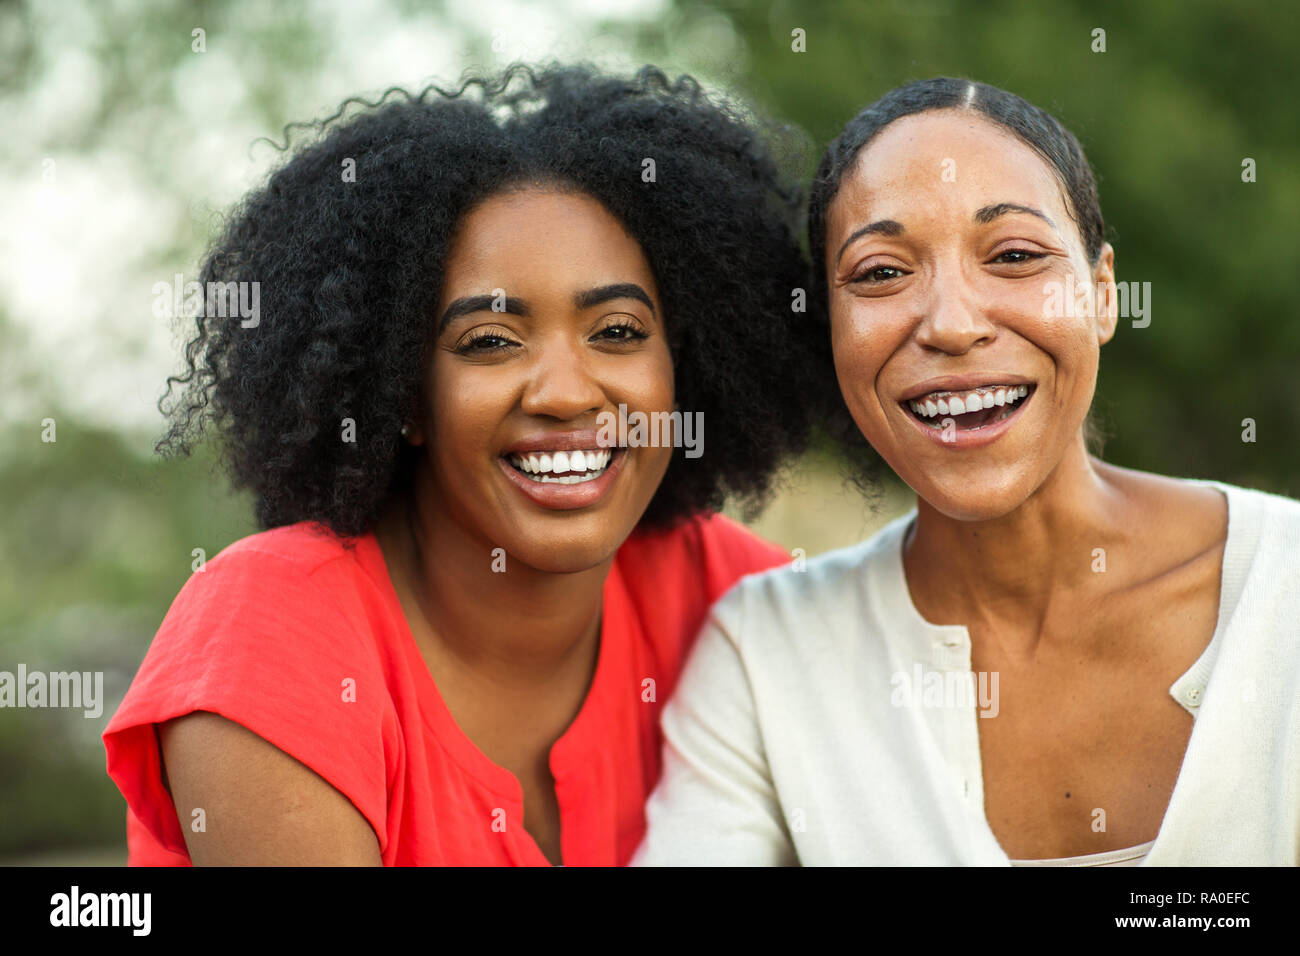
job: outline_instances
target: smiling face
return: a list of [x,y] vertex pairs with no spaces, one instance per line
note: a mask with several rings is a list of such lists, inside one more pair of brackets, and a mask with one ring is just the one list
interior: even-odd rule
[[1083,444],[1081,429],[1094,393],[1099,349],[1115,331],[1114,296],[1105,296],[1097,309],[1083,309],[1075,299],[1076,290],[1112,280],[1113,250],[1105,245],[1096,269],[1090,266],[1061,185],[1048,164],[1032,148],[976,112],[941,109],[905,116],[887,126],[866,146],[846,173],[827,214],[826,259],[834,357],[840,388],[859,429],[897,474],[936,510],[959,520],[982,520],[1008,514],[1041,487],[1074,443]]
[[674,401],[673,369],[654,277],[641,248],[599,201],[584,194],[532,187],[495,194],[467,213],[451,248],[435,319],[440,325],[425,386],[424,425],[411,432],[411,443],[426,445],[416,482],[422,510],[434,510],[436,520],[450,520],[490,550],[503,547],[510,558],[546,572],[574,572],[594,567],[611,556],[635,527],[665,475],[672,448],[601,448],[597,438],[601,413],[670,412]]

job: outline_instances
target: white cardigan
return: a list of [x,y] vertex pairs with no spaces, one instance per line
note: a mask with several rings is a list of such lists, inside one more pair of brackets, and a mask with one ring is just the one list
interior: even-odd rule
[[[810,560],[804,573],[782,568],[744,578],[715,605],[663,717],[665,752],[663,779],[647,804],[648,832],[632,864],[1009,865],[984,815],[976,694],[909,702],[901,693],[916,670],[939,671],[953,685],[970,684],[970,637],[965,627],[931,625],[913,607],[904,576],[901,544],[915,511],[891,523],[866,542]],[[1214,482],[1198,482],[1224,491],[1229,507],[1218,625],[1203,655],[1169,690],[1196,718],[1181,769],[1156,840],[1142,865],[1300,865],[1300,502]]]

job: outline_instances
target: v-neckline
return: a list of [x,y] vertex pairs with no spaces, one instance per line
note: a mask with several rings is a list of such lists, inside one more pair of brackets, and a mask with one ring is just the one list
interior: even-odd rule
[[[1218,615],[1211,639],[1196,660],[1169,688],[1170,697],[1186,709],[1176,692],[1200,675],[1207,677],[1220,648],[1245,581],[1234,572],[1243,565],[1241,550],[1248,547],[1242,503],[1236,496],[1236,489],[1218,482],[1187,480],[1188,484],[1215,488],[1225,497],[1228,513],[1228,524],[1221,564]],[[891,579],[885,583],[885,594],[893,593],[894,612],[908,618],[915,629],[936,636],[962,636],[969,654],[971,646],[969,631],[964,625],[936,625],[927,620],[915,605],[907,581],[903,555],[909,532],[918,515],[914,509],[895,520],[897,539],[894,547],[889,549],[888,574]],[[1197,743],[1200,721],[1193,713],[1193,725],[1168,802],[1155,837],[1150,840],[1146,860],[1159,851],[1168,828],[1167,823],[1187,776],[1188,759]],[[977,728],[972,762],[979,779],[980,804],[976,815],[1005,863],[1010,866],[1011,859],[1002,848],[985,813],[983,768]],[[972,708],[972,718],[979,719]]]
[[[553,866],[530,833],[523,826],[523,787],[516,775],[487,756],[460,727],[446,704],[414,635],[376,535],[372,531],[358,539],[358,547],[387,603],[399,618],[402,645],[409,670],[414,674],[420,711],[427,730],[460,768],[494,793],[508,799],[520,824],[513,831],[523,864]],[[617,562],[613,563],[603,583],[601,616],[595,672],[577,715],[550,748],[547,761],[555,784],[561,835],[561,865],[570,865],[564,854],[570,828],[579,822],[567,813],[559,794],[558,764],[566,765],[581,756],[583,742],[594,738],[585,729],[600,718],[598,712],[609,691],[616,649],[610,634],[615,633],[611,612],[618,604],[609,598],[617,584]]]

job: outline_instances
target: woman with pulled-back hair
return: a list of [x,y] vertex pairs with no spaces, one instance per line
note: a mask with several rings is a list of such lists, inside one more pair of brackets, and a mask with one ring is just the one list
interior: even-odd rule
[[665,772],[647,808],[648,833],[636,863],[975,864],[993,865],[1298,864],[1300,850],[1300,502],[1214,482],[1182,480],[1118,468],[1089,453],[1086,430],[1101,349],[1116,332],[1115,250],[1106,242],[1093,174],[1076,139],[1051,116],[1011,93],[968,80],[939,78],[894,89],[854,118],[827,151],[814,181],[809,220],[815,282],[840,392],[834,399],[843,438],[859,456],[867,443],[917,494],[917,507],[863,543],[810,561],[804,574],[778,570],[747,578],[716,606],[665,716]]

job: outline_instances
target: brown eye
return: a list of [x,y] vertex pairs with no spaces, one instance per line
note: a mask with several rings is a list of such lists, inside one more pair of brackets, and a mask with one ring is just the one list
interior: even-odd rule
[[862,282],[875,283],[886,282],[904,275],[903,271],[894,267],[886,266],[876,266],[861,273],[850,281],[854,283]]
[[643,340],[648,337],[646,333],[629,323],[617,323],[606,327],[596,334],[593,339],[620,344]]
[[[998,255],[992,262],[1004,262],[1007,264],[1020,264],[1037,259],[1043,258],[1045,254],[1031,252],[1027,250],[1015,249],[1008,250]],[[1008,259],[1009,256],[1014,256],[1019,258]]]
[[504,350],[518,343],[495,331],[489,330],[473,333],[455,348],[456,354],[481,354]]

